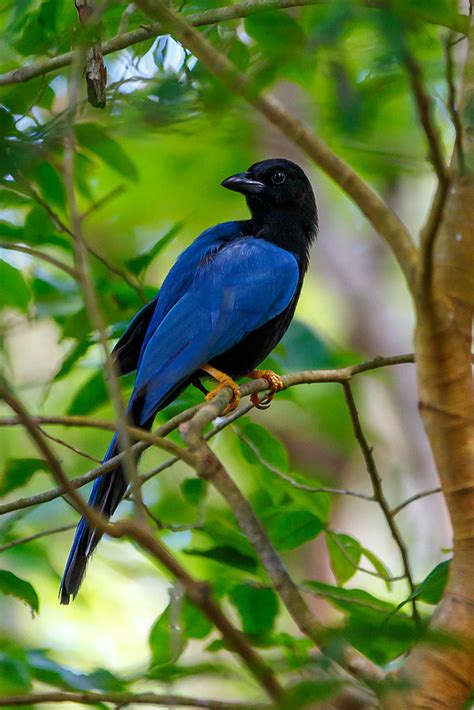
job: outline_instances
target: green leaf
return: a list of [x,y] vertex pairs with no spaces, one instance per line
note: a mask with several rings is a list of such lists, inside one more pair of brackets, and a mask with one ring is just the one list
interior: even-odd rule
[[24,240],[33,244],[41,244],[54,240],[55,228],[51,218],[48,214],[45,209],[38,205],[35,205],[28,213],[25,221],[24,230]]
[[34,458],[24,458],[22,459],[8,459],[5,463],[0,488],[1,495],[5,495],[10,492],[25,485],[38,470],[45,470],[46,464],[42,459]]
[[35,175],[37,181],[41,188],[43,195],[47,202],[54,206],[62,208],[65,206],[66,197],[65,196],[65,191],[61,177],[55,168],[49,163],[45,161],[40,163],[36,168]]
[[213,628],[212,624],[201,611],[188,600],[184,598],[181,613],[183,630],[187,638],[203,639],[209,635]]
[[259,458],[272,466],[285,472],[288,472],[288,455],[284,444],[265,428],[258,424],[251,422],[240,428],[241,434],[239,438],[240,447],[245,458],[249,463],[254,464],[259,463]]
[[31,689],[31,679],[27,665],[21,658],[16,658],[3,651],[0,651],[0,690],[4,693],[25,692]]
[[89,414],[108,401],[108,395],[103,372],[98,370],[81,388],[74,397],[66,413],[71,416],[80,415],[85,415]]
[[388,591],[391,587],[390,577],[390,573],[388,569],[382,561],[372,552],[366,548],[362,548],[362,553],[371,563],[376,571],[382,578],[385,582]]
[[231,546],[226,545],[222,545],[203,550],[193,548],[189,548],[183,551],[185,554],[207,558],[235,568],[243,571],[254,572],[257,568],[258,564],[255,558],[246,555]]
[[[24,237],[24,228],[19,226],[3,220],[0,220],[0,237],[4,239],[9,239],[13,241],[21,241]],[[17,193],[9,192],[8,195],[14,195]],[[5,197],[5,191],[1,194]]]
[[379,599],[364,590],[358,589],[347,589],[343,587],[338,587],[317,581],[313,580],[308,580],[303,583],[304,587],[307,588],[316,595],[330,600],[338,609],[353,613],[355,606],[371,609],[385,615],[395,612],[395,606],[388,602]]
[[[317,701],[323,701],[335,696],[341,689],[343,685],[342,681],[335,679],[328,679],[326,680],[319,680],[303,681],[292,687],[286,695],[282,708],[285,710],[303,710],[317,707],[320,703]],[[326,703],[322,704],[326,707]]]
[[183,496],[187,502],[194,506],[198,506],[205,498],[207,491],[207,483],[201,479],[195,478],[185,479],[181,485],[181,489]]
[[250,16],[244,22],[246,31],[255,41],[260,51],[267,57],[275,61],[282,58],[301,54],[307,42],[305,35],[297,21],[286,12],[268,11],[267,12]]
[[87,339],[83,339],[73,346],[67,354],[62,363],[60,368],[53,378],[53,381],[58,381],[67,375],[78,361],[83,357],[92,345],[92,341]]
[[28,664],[32,675],[34,679],[52,686],[67,690],[84,690],[121,691],[125,689],[126,685],[116,676],[109,671],[104,669],[98,669],[90,673],[78,673],[67,667],[60,664],[49,658],[47,652],[43,650],[34,650],[27,653]]
[[121,145],[109,136],[105,129],[96,124],[90,123],[82,123],[76,125],[76,133],[78,141],[81,146],[85,147],[100,157],[103,161],[120,174],[128,179],[137,180],[138,176],[137,170],[134,164],[127,155]]
[[264,523],[268,533],[273,543],[278,550],[291,550],[316,537],[320,534],[323,529],[323,525],[320,519],[309,511],[303,510],[286,510],[282,512],[278,511],[272,512],[270,516],[265,519]]
[[23,311],[27,311],[31,296],[30,291],[20,271],[9,264],[0,257],[0,302],[3,307],[9,307],[16,308]]
[[182,222],[176,224],[165,234],[148,250],[144,253],[136,257],[125,262],[127,267],[133,274],[138,275],[142,273],[151,263],[156,256],[169,244],[178,233],[182,226]]
[[149,643],[152,655],[150,664],[150,668],[176,662],[184,649],[186,644],[186,640],[182,631],[178,626],[177,619],[172,622],[171,613],[171,605],[169,605],[154,624],[150,632],[149,639]]
[[417,587],[407,600],[410,600],[415,598],[428,604],[436,605],[441,599],[445,589],[448,579],[451,560],[445,560],[437,565]]
[[18,577],[10,571],[4,570],[0,570],[0,594],[13,596],[29,606],[33,614],[39,612],[39,600],[36,591],[30,583]]
[[267,634],[272,630],[278,611],[278,599],[272,588],[259,588],[241,584],[233,586],[229,593],[230,600],[237,610],[241,619],[243,632],[247,634]]
[[332,569],[335,577],[339,585],[343,585],[356,573],[362,552],[362,548],[359,542],[350,536],[345,534],[341,534],[330,531],[326,536],[326,541]]

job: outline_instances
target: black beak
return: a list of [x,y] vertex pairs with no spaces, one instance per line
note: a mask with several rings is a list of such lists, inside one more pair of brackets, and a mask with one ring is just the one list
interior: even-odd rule
[[257,180],[252,179],[248,173],[239,173],[224,180],[221,185],[226,188],[247,195],[257,194],[262,192],[265,188],[265,184]]

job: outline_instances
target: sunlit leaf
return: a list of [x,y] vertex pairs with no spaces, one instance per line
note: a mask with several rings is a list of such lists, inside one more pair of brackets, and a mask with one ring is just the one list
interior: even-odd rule
[[254,587],[242,584],[233,586],[229,593],[229,597],[233,605],[236,607],[240,617],[244,633],[251,634],[264,634],[270,632],[273,626],[278,610],[278,599],[273,589],[269,588]]
[[304,543],[317,537],[323,531],[323,525],[320,519],[310,512],[303,510],[295,510],[287,511],[273,511],[264,521],[266,528],[271,539],[276,548],[280,550],[289,550],[298,547]]
[[76,394],[68,408],[67,414],[72,416],[77,415],[87,415],[94,411],[108,400],[108,395],[103,371],[98,371],[92,375]]
[[349,535],[331,532],[326,535],[326,542],[330,558],[331,565],[333,572],[338,584],[342,585],[350,579],[356,573],[362,552],[362,548],[359,542]]
[[39,600],[36,591],[30,583],[18,577],[10,571],[4,570],[0,570],[0,594],[12,596],[23,602],[28,606],[29,606],[33,614],[39,612]]
[[31,294],[29,289],[21,272],[0,258],[0,303],[5,307],[10,307],[25,311],[27,310],[30,300]]
[[5,463],[2,477],[0,481],[0,493],[4,495],[12,491],[25,485],[37,471],[45,469],[46,463],[42,459],[32,458],[21,458],[17,459],[8,459]]

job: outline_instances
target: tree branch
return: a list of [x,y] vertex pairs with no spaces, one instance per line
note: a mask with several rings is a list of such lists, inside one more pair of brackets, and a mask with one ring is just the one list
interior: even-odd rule
[[78,277],[76,270],[65,263],[46,253],[31,247],[24,245],[0,240],[0,249],[3,249],[15,251],[27,254],[35,258],[40,259],[50,264],[63,271],[75,279]]
[[164,32],[169,33],[196,57],[215,76],[233,93],[243,98],[260,113],[293,143],[305,152],[357,205],[375,229],[391,248],[401,268],[410,287],[413,285],[413,273],[417,260],[417,252],[411,236],[401,221],[382,199],[351,166],[340,158],[321,140],[312,133],[307,126],[286,110],[274,96],[258,94],[248,78],[243,74],[201,34],[194,29],[185,18],[177,14],[162,0],[138,0],[136,4],[148,15],[162,23]]
[[[188,22],[195,27],[211,25],[227,21],[244,18],[264,11],[316,5],[328,4],[329,0],[245,0],[244,2],[224,7],[208,10],[187,16]],[[72,51],[15,69],[0,75],[0,86],[21,83],[68,66],[72,61]],[[135,30],[119,34],[102,43],[102,54],[106,55],[127,48],[136,44],[156,37],[163,33],[163,29],[160,23],[155,23],[147,27],[142,26]],[[460,14],[447,20],[446,26],[456,32],[467,34],[469,25],[467,16]],[[429,23],[441,24],[438,18],[430,14],[430,7],[418,7],[413,9],[412,15]],[[380,8],[384,7],[388,4],[382,0],[367,0],[365,4],[369,7]]]
[[[372,486],[374,498],[376,499],[382,511],[400,553],[404,571],[411,593],[415,592],[415,586],[412,575],[408,555],[407,549],[391,512],[390,507],[383,491],[382,480],[378,471],[373,454],[373,450],[369,445],[363,431],[350,383],[348,381],[343,383],[344,394],[351,418],[355,436],[360,446]],[[419,623],[420,621],[415,599],[412,599],[413,618]]]
[[103,703],[109,703],[114,705],[118,708],[136,704],[143,704],[153,706],[202,708],[206,710],[271,710],[272,706],[264,704],[256,704],[251,702],[241,703],[229,701],[222,702],[209,699],[195,698],[171,694],[116,692],[93,692],[49,691],[51,692],[33,693],[0,697],[0,707],[31,705],[47,703],[60,703],[65,702],[92,705],[99,705]]

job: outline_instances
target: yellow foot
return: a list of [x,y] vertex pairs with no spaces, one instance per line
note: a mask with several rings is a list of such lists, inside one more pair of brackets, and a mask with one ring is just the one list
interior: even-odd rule
[[280,377],[274,372],[270,370],[260,370],[253,370],[246,376],[252,379],[265,379],[268,383],[270,391],[262,401],[260,401],[258,393],[253,393],[251,396],[251,400],[254,406],[259,409],[266,409],[270,406],[275,394],[283,389],[283,383]]
[[200,368],[220,383],[206,395],[205,400],[208,401],[212,399],[225,387],[229,387],[232,391],[233,395],[231,400],[223,412],[224,415],[232,411],[237,408],[240,402],[240,390],[238,385],[230,376],[207,364]]

